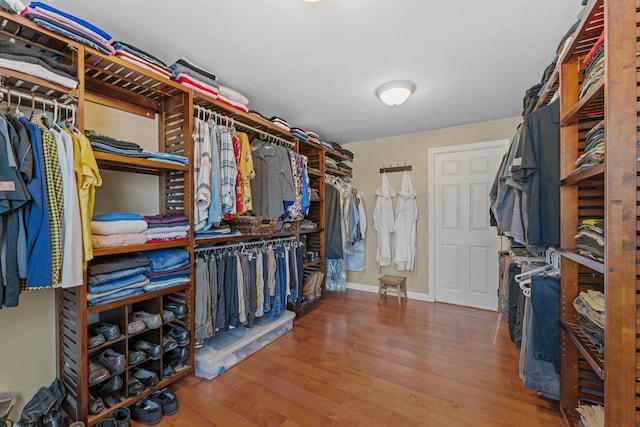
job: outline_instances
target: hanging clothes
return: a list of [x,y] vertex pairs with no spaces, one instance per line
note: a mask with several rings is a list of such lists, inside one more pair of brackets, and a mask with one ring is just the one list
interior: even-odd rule
[[416,198],[417,194],[414,188],[408,173],[404,170],[401,180],[401,187],[398,193],[398,199],[396,208],[395,231],[395,246],[394,261],[398,271],[413,271],[414,267],[416,252],[416,228],[418,216],[418,210]]
[[253,205],[253,211],[256,216],[271,217],[280,217],[286,213],[285,208],[285,203],[293,203],[296,197],[289,157],[286,149],[271,143],[259,141],[259,146],[253,153],[255,176],[252,183]]
[[253,158],[248,137],[246,133],[241,132],[237,132],[236,135],[239,138],[241,147],[241,153],[239,161],[239,172],[241,184],[241,188],[240,191],[242,204],[241,209],[237,212],[240,214],[253,210],[252,194],[251,189],[251,181],[255,176],[255,172],[253,164]]
[[378,244],[376,258],[377,263],[381,266],[390,266],[392,260],[391,235],[395,230],[395,223],[393,209],[393,198],[397,195],[391,186],[386,173],[383,173],[380,184],[376,191],[376,201],[373,214],[373,225],[374,229],[377,233]]

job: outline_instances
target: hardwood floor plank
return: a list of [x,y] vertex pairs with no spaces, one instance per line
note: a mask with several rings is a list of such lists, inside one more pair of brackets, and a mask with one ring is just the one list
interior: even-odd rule
[[533,391],[523,389],[519,374],[519,352],[509,340],[508,329],[497,313],[444,304],[411,300],[399,308],[394,298],[376,302],[377,295],[349,290],[343,293],[329,293],[320,307],[295,322],[293,330],[211,381],[193,376],[185,377],[171,386],[178,396],[181,408],[176,415],[164,417],[158,426],[285,427],[380,427],[384,426],[401,427],[425,426],[448,427],[562,427],[557,403],[540,397]]

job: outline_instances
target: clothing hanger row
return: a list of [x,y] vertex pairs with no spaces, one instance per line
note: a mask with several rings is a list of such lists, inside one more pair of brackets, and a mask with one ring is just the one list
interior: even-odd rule
[[288,237],[284,238],[267,239],[253,242],[241,242],[197,248],[193,251],[197,254],[209,255],[226,252],[229,253],[235,251],[243,252],[243,251],[255,249],[262,249],[271,246],[278,246],[291,247],[296,244],[295,237]]
[[11,109],[13,100],[17,97],[17,102],[15,105],[15,115],[21,114],[20,109],[23,100],[31,100],[31,115],[33,116],[40,105],[43,113],[47,113],[47,106],[52,107],[53,119],[56,122],[61,111],[65,111],[68,116],[72,117],[72,124],[75,128],[75,118],[77,106],[74,103],[76,98],[66,95],[60,102],[56,99],[47,99],[43,97],[38,97],[34,94],[13,89],[4,86],[0,86],[0,102],[6,102],[7,106],[7,113]]
[[395,172],[410,171],[412,170],[412,166],[405,163],[404,164],[403,166],[396,164],[396,166],[391,166],[385,167],[383,164],[383,167],[379,169],[379,173]]
[[195,115],[198,118],[204,121],[213,120],[219,125],[232,128],[239,127],[257,134],[262,140],[282,146],[286,148],[292,148],[296,145],[291,141],[289,141],[278,136],[270,134],[262,130],[236,120],[233,118],[198,105],[194,105]]

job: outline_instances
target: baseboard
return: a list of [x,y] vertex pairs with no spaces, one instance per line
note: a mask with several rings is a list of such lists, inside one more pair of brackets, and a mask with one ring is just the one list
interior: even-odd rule
[[[362,284],[350,282],[346,282],[346,288],[356,290],[373,293],[378,293],[378,287],[376,286]],[[409,291],[407,293],[408,298],[411,299],[430,302],[434,301],[428,294]]]

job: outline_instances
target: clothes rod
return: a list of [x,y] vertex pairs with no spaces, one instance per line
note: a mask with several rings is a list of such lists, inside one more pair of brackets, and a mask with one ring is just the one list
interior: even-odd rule
[[264,139],[274,142],[279,145],[292,148],[296,145],[292,142],[277,136],[269,134],[263,130],[254,127],[239,121],[237,121],[232,118],[214,111],[198,105],[194,105],[194,109],[199,113],[203,113],[212,116],[225,122],[228,127],[238,126],[255,133]]
[[214,252],[227,250],[234,249],[250,249],[259,247],[263,247],[269,245],[283,245],[288,244],[295,243],[295,237],[290,237],[269,239],[265,239],[257,241],[241,242],[228,243],[222,245],[208,246],[194,249],[194,252],[198,253],[207,252]]
[[[69,96],[65,99],[61,99],[60,101],[39,97],[32,93],[20,91],[14,89],[10,89],[6,87],[0,87],[0,93],[2,96],[0,102],[6,102],[11,105],[15,104],[20,106],[22,100],[27,100],[32,101],[32,105],[21,105],[28,107],[32,106],[37,107],[42,105],[64,109],[70,111],[74,111],[75,107],[72,103],[76,101],[74,98]],[[15,102],[14,101],[13,97],[16,97]]]
[[406,164],[402,166],[397,165],[395,166],[384,167],[380,168],[379,173],[396,172],[409,171],[413,170],[411,165],[406,165]]

